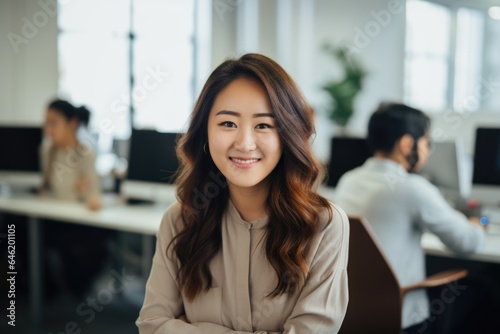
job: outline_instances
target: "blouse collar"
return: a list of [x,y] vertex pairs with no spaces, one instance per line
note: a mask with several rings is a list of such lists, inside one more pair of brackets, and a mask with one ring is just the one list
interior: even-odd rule
[[231,221],[235,221],[237,223],[250,230],[252,229],[256,229],[265,227],[268,223],[269,219],[268,216],[256,220],[248,221],[244,220],[234,205],[230,198],[228,201],[229,201],[227,213]]

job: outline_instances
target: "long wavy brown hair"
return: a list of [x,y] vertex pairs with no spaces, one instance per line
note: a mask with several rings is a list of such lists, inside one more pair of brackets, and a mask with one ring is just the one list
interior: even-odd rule
[[[284,293],[292,293],[299,290],[303,285],[309,269],[306,263],[311,238],[316,231],[321,214],[327,210],[331,221],[333,213],[329,202],[315,191],[323,177],[323,169],[313,155],[310,141],[315,131],[312,116],[312,111],[295,82],[282,67],[268,57],[257,54],[247,54],[238,59],[226,60],[214,70],[203,87],[192,113],[188,130],[179,140],[177,151],[180,163],[177,179],[177,197],[181,205],[181,212],[184,229],[172,240],[168,248],[173,250],[180,262],[179,281],[183,291],[189,300],[193,300],[201,291],[210,289],[212,283],[209,262],[221,248],[221,221],[228,204],[229,194],[226,180],[204,149],[208,139],[207,129],[209,113],[216,97],[227,85],[236,79],[243,78],[254,80],[264,87],[268,95],[283,148],[281,159],[269,177],[270,189],[266,203],[269,222],[266,228],[266,258],[277,273],[278,282],[269,296],[274,297]],[[167,250],[167,255],[174,255]]]

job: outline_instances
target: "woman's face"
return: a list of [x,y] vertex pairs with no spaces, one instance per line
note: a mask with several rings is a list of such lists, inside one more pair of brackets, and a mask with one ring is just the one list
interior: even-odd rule
[[44,128],[45,135],[49,137],[52,143],[57,146],[64,146],[68,142],[68,138],[75,135],[76,128],[75,121],[68,121],[61,112],[53,109],[49,109],[46,113]]
[[226,178],[230,189],[241,188],[250,188],[260,185],[274,169],[280,160],[282,152],[282,146],[277,130],[273,114],[266,91],[259,83],[246,79],[236,79],[227,86],[218,94],[210,111],[208,123],[208,145],[207,149],[217,167]]

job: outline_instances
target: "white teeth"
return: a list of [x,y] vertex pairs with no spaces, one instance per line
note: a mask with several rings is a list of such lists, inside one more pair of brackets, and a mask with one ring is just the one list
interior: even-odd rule
[[240,164],[251,164],[256,162],[260,159],[250,159],[246,160],[240,159],[232,158],[232,162],[233,161]]

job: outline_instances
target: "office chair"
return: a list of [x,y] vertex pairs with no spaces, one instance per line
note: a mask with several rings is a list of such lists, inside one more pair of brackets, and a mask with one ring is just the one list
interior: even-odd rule
[[349,303],[344,321],[340,331],[341,334],[360,333],[370,333],[397,334],[401,332],[402,304],[403,298],[407,292],[417,289],[435,287],[450,283],[466,276],[467,270],[449,270],[429,277],[423,281],[406,287],[400,286],[392,268],[384,254],[373,231],[364,218],[349,217],[350,230],[349,260],[347,269],[349,284]]

